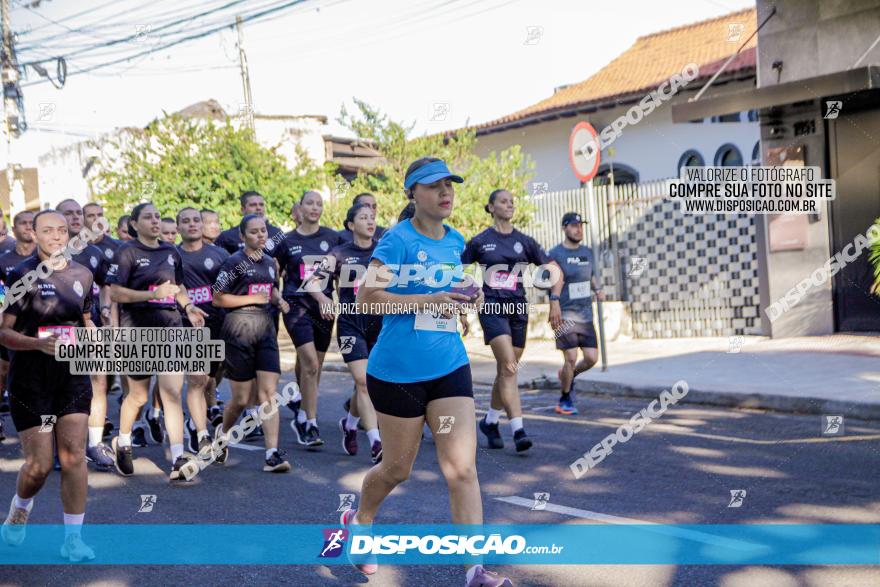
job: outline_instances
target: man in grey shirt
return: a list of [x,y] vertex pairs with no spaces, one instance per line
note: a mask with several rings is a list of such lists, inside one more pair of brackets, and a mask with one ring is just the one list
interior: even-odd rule
[[[574,378],[594,366],[598,359],[598,346],[593,320],[592,295],[594,291],[598,300],[605,300],[596,272],[592,251],[582,243],[584,221],[579,213],[567,212],[562,218],[564,241],[549,251],[548,255],[559,264],[563,272],[564,286],[559,297],[563,325],[555,332],[557,348],[563,352],[564,365],[558,372],[562,393],[555,412],[566,415],[578,414],[572,395]],[[583,352],[583,359],[577,362],[578,347]],[[551,300],[557,298],[551,294]]]

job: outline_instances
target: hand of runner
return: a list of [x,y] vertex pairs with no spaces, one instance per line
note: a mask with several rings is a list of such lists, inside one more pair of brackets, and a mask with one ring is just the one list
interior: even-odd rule
[[335,320],[335,315],[332,310],[333,308],[333,300],[328,297],[324,294],[319,295],[319,312],[322,319],[327,320]]
[[[466,295],[461,294],[450,291],[438,292],[429,295],[430,300],[429,303],[438,306],[443,305],[448,307],[444,311],[440,312],[444,317],[449,318],[455,313],[460,313],[468,302],[470,298]],[[456,306],[455,309],[449,308],[450,304]],[[438,311],[435,307],[429,311]]]
[[194,305],[189,305],[187,311],[187,317],[192,325],[195,327],[200,328],[204,326],[207,315],[204,311]]
[[285,314],[289,313],[290,309],[288,302],[283,299],[279,299],[277,305],[277,307],[281,310],[283,314]]
[[468,336],[469,330],[469,322],[465,313],[461,313],[460,316],[460,321],[462,329],[462,337]]
[[549,321],[554,331],[556,331],[560,328],[562,324],[560,304],[556,301],[551,301],[550,305],[549,316]]
[[168,281],[167,281],[156,287],[156,289],[152,291],[153,299],[163,299],[169,297],[176,296],[180,290],[179,286]]
[[251,299],[253,304],[266,304],[270,303],[270,298],[268,293],[264,292],[261,292],[253,294],[249,296]]
[[600,291],[602,290],[596,292],[596,296],[597,300],[601,301],[605,301],[606,297],[604,291]]
[[40,351],[50,356],[55,356],[55,344],[58,339],[56,335],[52,335],[47,337],[42,338],[38,338],[34,349]]

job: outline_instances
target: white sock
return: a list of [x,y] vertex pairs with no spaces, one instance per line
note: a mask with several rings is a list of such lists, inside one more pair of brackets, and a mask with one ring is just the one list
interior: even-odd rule
[[271,457],[273,453],[277,452],[277,448],[267,448],[265,452],[266,454],[266,460],[267,460]]
[[63,516],[65,531],[65,537],[69,536],[73,534],[80,535],[84,519],[84,514],[70,514],[64,513]]
[[381,440],[378,428],[374,428],[366,431],[366,435],[367,434],[370,444],[377,441],[381,441]]
[[474,576],[478,569],[483,567],[480,565],[474,565],[467,570],[466,577],[466,586],[472,581]]
[[160,408],[151,408],[150,413],[150,418],[153,419],[157,419],[161,418],[162,413],[162,409]]
[[300,423],[305,423],[307,420],[307,416],[304,410],[299,410],[297,413],[297,421]]
[[16,508],[23,509],[27,510],[33,502],[34,498],[27,498],[27,499],[19,497],[16,492],[14,499],[14,503]]
[[514,418],[510,419],[510,425],[512,433],[514,433],[518,430],[523,428],[523,417]]
[[307,423],[310,425],[317,427],[317,423],[315,418],[312,418],[307,420]]
[[170,444],[171,459],[172,463],[176,461],[178,457],[182,456],[184,452],[183,444]]
[[486,416],[486,420],[487,424],[495,424],[499,422],[500,418],[503,413],[503,410],[496,410],[490,406]]
[[102,441],[103,433],[103,426],[93,427],[89,426],[88,429],[88,446],[93,447],[98,445]]
[[130,446],[132,445],[131,433],[126,434],[119,432],[117,439],[117,445],[121,447]]
[[209,433],[205,430],[201,430],[197,432],[197,440],[200,441],[204,438],[209,438]]
[[361,418],[356,417],[349,413],[346,419],[346,427],[350,430],[355,430]]

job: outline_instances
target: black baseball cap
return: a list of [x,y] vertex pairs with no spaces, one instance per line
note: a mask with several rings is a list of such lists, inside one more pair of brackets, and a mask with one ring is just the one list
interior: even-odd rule
[[573,212],[568,212],[563,215],[561,223],[563,227],[573,223],[586,223],[586,222],[579,213]]

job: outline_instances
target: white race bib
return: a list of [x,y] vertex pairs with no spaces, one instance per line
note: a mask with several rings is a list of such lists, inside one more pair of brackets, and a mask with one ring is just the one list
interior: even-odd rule
[[443,332],[457,332],[457,323],[454,317],[447,318],[438,313],[420,312],[415,315],[415,319],[414,330],[421,330]]
[[569,299],[574,300],[587,298],[591,298],[591,283],[588,281],[584,282],[577,282],[568,284]]

